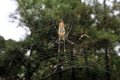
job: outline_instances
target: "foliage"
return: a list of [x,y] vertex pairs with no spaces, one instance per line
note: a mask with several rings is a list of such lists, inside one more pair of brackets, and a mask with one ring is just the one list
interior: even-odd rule
[[[84,2],[80,0],[63,0],[65,1],[59,0],[16,0],[17,4],[18,2],[18,7],[17,11],[21,17],[19,18],[20,24],[26,26],[30,29],[31,33],[24,41],[17,42],[13,40],[7,40],[5,41],[1,36],[0,39],[0,51],[1,49],[5,52],[1,54],[0,55],[0,72],[2,72],[0,76],[9,80],[39,80],[43,79],[52,80],[54,79],[59,80],[63,78],[66,80],[80,80],[78,79],[85,80],[102,80],[100,79],[107,80],[119,80],[120,78],[118,75],[120,74],[119,63],[119,56],[115,54],[114,47],[117,45],[115,44],[120,42],[119,37],[120,39],[120,20],[119,15],[114,15],[114,11],[116,10],[115,6],[111,8],[107,5],[106,4],[106,0],[104,0],[104,5],[103,5],[96,0],[97,1],[92,1],[88,3]],[[57,72],[56,70],[58,66],[58,40],[57,42],[58,36],[57,32],[58,28],[58,25],[61,20],[63,20],[65,24],[66,35],[66,39],[68,39],[74,43],[75,44],[70,44],[70,43],[66,41],[66,55],[64,51],[60,53],[63,70],[59,72],[60,71]],[[80,35],[85,35],[86,34],[87,36],[80,37],[82,36]],[[60,76],[61,74],[65,75],[61,77]],[[26,54],[29,53],[29,55]]]

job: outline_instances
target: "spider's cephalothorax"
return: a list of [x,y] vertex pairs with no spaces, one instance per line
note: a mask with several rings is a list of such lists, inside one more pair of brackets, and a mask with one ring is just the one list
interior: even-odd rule
[[59,24],[58,33],[59,37],[59,41],[64,40],[65,40],[65,31],[64,22],[60,22]]

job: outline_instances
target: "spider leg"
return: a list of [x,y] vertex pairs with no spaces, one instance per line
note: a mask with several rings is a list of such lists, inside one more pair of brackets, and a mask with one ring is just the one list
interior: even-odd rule
[[64,40],[64,52],[66,52],[66,48],[65,45],[66,47],[65,42],[65,38]]
[[60,39],[58,42],[58,52],[60,52]]
[[66,39],[69,43],[74,44],[73,42],[67,39]]

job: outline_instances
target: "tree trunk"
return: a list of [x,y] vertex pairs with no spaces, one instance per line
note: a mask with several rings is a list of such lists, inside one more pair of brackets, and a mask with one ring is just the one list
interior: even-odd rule
[[72,68],[72,80],[77,80],[75,77],[75,70],[76,69]]
[[88,80],[89,75],[88,71],[89,73],[88,68],[88,66],[87,68],[88,64],[87,53],[85,47],[84,48],[84,53],[83,51],[84,57],[84,58],[86,69],[85,73],[86,75],[86,80]]
[[[72,44],[70,48],[71,52],[70,55],[71,53],[71,64],[74,65],[74,60],[73,49]],[[71,68],[72,72],[71,73],[72,77],[72,80],[76,80],[75,74],[75,70],[72,66],[72,70]]]
[[29,64],[27,67],[27,70],[24,77],[24,80],[31,80],[31,75],[32,77],[33,73],[31,70],[31,66]]
[[105,63],[106,75],[105,74],[106,80],[110,80],[111,77],[110,72],[110,63],[108,55],[110,55],[108,53],[108,49],[106,47],[105,52]]
[[58,80],[62,80],[62,71],[61,71],[57,74],[59,74],[59,76]]

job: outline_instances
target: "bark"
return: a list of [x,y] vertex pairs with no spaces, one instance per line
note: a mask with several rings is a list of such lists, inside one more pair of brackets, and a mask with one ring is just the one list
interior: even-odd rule
[[106,80],[110,80],[111,79],[110,70],[110,63],[109,58],[108,54],[109,56],[108,49],[106,47],[105,52],[105,63],[106,75],[105,74]]
[[[74,64],[74,58],[73,51],[73,47],[72,44],[70,49],[71,51],[71,62],[73,66]],[[77,80],[75,76],[75,70],[72,66],[72,70],[71,68],[72,72],[71,73],[72,77],[72,80]]]

